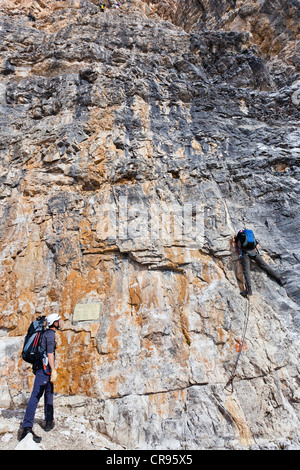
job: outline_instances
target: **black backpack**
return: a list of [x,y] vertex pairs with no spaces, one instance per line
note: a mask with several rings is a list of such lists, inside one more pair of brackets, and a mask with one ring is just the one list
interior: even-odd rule
[[32,322],[29,327],[25,338],[22,352],[22,356],[23,360],[31,364],[33,364],[38,361],[42,361],[44,354],[44,350],[41,346],[41,342],[45,329],[45,316],[41,316],[41,317]]

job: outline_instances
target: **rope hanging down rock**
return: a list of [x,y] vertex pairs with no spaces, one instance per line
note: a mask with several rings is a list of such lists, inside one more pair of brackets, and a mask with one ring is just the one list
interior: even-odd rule
[[242,340],[240,343],[240,346],[231,375],[227,383],[224,388],[224,390],[225,390],[232,394],[234,390],[233,387],[233,381],[236,375],[236,373],[238,362],[244,347],[245,339],[246,336],[249,319],[250,313],[250,301],[249,297],[247,297],[247,301],[245,318],[244,325]]

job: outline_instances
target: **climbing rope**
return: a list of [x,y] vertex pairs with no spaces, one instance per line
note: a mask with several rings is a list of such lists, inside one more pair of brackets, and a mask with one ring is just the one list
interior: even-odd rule
[[237,365],[243,349],[245,341],[249,319],[250,313],[250,301],[249,297],[247,297],[247,301],[245,318],[244,325],[242,340],[240,343],[240,346],[231,375],[227,383],[223,389],[232,394],[234,390],[233,387],[233,381],[236,375]]

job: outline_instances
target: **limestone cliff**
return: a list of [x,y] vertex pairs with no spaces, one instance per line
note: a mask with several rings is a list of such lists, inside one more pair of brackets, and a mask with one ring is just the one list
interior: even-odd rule
[[[126,448],[211,449],[266,448],[299,446],[299,342],[300,310],[299,126],[300,80],[297,44],[299,9],[298,1],[193,1],[133,1],[121,2],[120,10],[108,6],[103,14],[93,1],[0,0],[0,169],[0,303],[1,407],[19,410],[26,402],[34,376],[19,356],[25,332],[37,313],[58,312],[63,318],[63,328],[58,334],[58,362],[60,405],[79,398],[83,415],[97,433]],[[237,358],[248,302],[239,295],[243,284],[240,262],[231,239],[236,231],[246,226],[254,230],[266,261],[281,272],[287,283],[282,288],[257,267],[252,268],[253,287],[248,328],[232,395],[223,390]],[[99,316],[91,320],[88,309],[98,304]],[[82,304],[84,314],[75,322],[74,312]]]

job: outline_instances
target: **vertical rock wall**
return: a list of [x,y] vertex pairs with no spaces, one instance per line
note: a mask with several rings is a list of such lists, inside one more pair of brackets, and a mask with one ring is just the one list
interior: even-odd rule
[[[63,318],[63,327],[58,336],[58,394],[86,396],[86,414],[98,431],[127,448],[249,448],[298,442],[299,418],[299,128],[298,75],[296,61],[285,64],[279,54],[266,56],[254,34],[246,28],[223,28],[216,8],[201,8],[212,21],[201,27],[195,2],[188,2],[185,31],[178,15],[168,17],[151,2],[123,2],[120,10],[108,9],[102,14],[91,1],[46,2],[47,1],[1,2],[0,158],[0,239],[1,403],[3,407],[19,406],[26,401],[34,377],[19,355],[25,331],[36,314],[58,312]],[[267,262],[280,271],[288,281],[283,289],[257,267],[252,267],[253,291],[247,335],[231,395],[224,390],[238,353],[248,304],[239,294],[244,278],[231,240],[235,232],[246,225],[254,229]],[[72,321],[76,305],[101,304],[100,318],[95,321]],[[254,8],[250,15],[256,15],[259,2],[247,3]],[[289,32],[293,52],[294,22]]]

